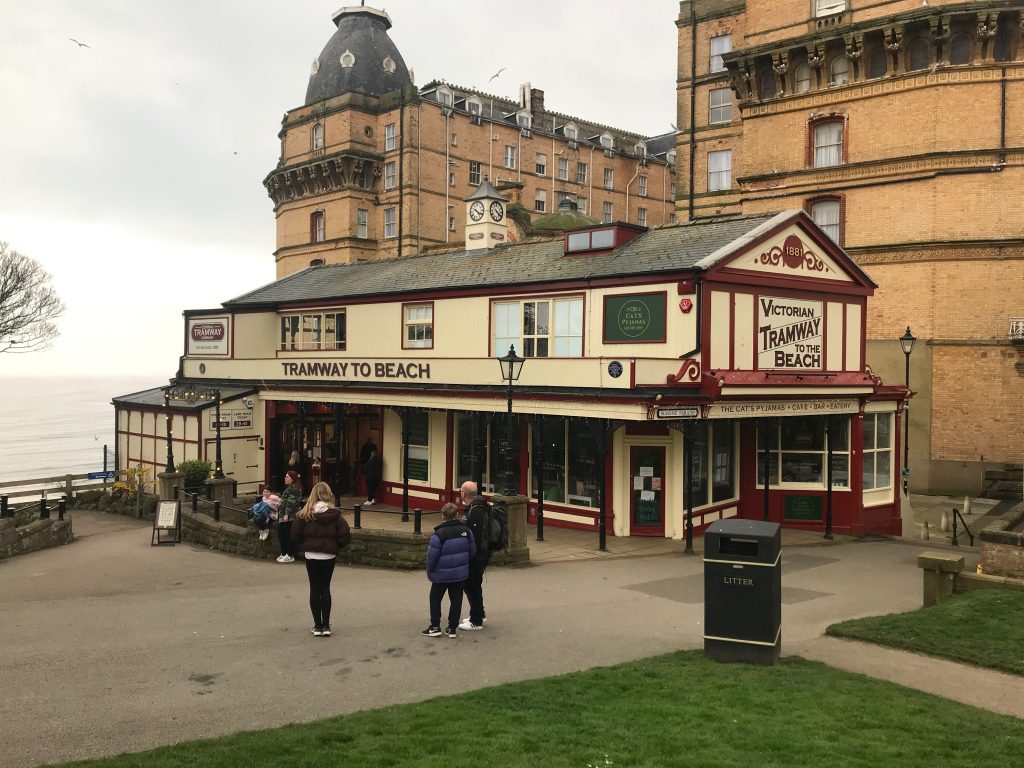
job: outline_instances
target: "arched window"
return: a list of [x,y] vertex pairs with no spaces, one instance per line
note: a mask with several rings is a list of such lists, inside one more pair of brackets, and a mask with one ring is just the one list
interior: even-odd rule
[[835,242],[839,245],[841,236],[841,204],[839,199],[833,198],[813,200],[809,204],[809,214],[816,224]]
[[312,149],[316,150],[324,148],[324,127],[322,123],[317,123],[313,126],[312,133]]
[[951,65],[961,65],[970,63],[970,37],[966,34],[959,34],[952,37],[949,44],[949,60]]
[[324,211],[314,211],[310,217],[310,238],[311,242],[323,242],[325,239],[325,215]]
[[849,79],[849,61],[845,55],[840,55],[831,60],[829,74],[829,85],[843,85],[847,83]]
[[794,93],[803,93],[809,91],[811,87],[811,71],[810,66],[806,63],[802,63],[797,66],[794,71]]
[[867,59],[867,77],[874,78],[886,75],[888,61],[886,52],[883,46],[879,46],[872,49],[869,53]]
[[760,80],[760,99],[766,99],[773,98],[777,93],[775,73],[770,67],[761,71]]
[[908,71],[914,71],[927,69],[930,62],[930,43],[924,38],[917,38],[910,43],[908,50]]

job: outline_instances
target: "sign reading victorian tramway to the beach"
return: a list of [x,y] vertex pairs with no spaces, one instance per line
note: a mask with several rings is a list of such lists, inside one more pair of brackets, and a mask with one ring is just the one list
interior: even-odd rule
[[219,317],[199,317],[189,318],[187,330],[187,355],[218,355],[227,356],[229,352],[229,318],[225,316]]
[[787,298],[760,296],[758,304],[758,319],[757,348],[759,369],[796,370],[823,370],[823,303],[819,301],[810,301]]

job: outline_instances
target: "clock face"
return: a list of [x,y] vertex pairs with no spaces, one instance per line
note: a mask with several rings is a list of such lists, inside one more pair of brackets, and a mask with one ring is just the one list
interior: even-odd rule
[[473,221],[480,221],[484,214],[485,209],[484,202],[477,200],[472,203],[469,210],[469,215]]
[[496,201],[491,203],[489,210],[491,218],[496,222],[500,222],[504,215],[504,211],[500,202]]

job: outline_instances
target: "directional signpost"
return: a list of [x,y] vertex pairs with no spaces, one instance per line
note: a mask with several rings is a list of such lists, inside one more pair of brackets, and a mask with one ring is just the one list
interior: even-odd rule
[[115,470],[108,470],[104,471],[87,472],[87,478],[90,480],[101,480],[114,479],[115,475]]

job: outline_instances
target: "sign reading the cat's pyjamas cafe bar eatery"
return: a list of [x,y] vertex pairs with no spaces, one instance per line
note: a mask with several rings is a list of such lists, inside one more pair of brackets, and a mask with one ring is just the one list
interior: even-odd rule
[[758,320],[757,343],[759,369],[806,370],[823,370],[823,302],[764,296],[759,296],[758,301]]

